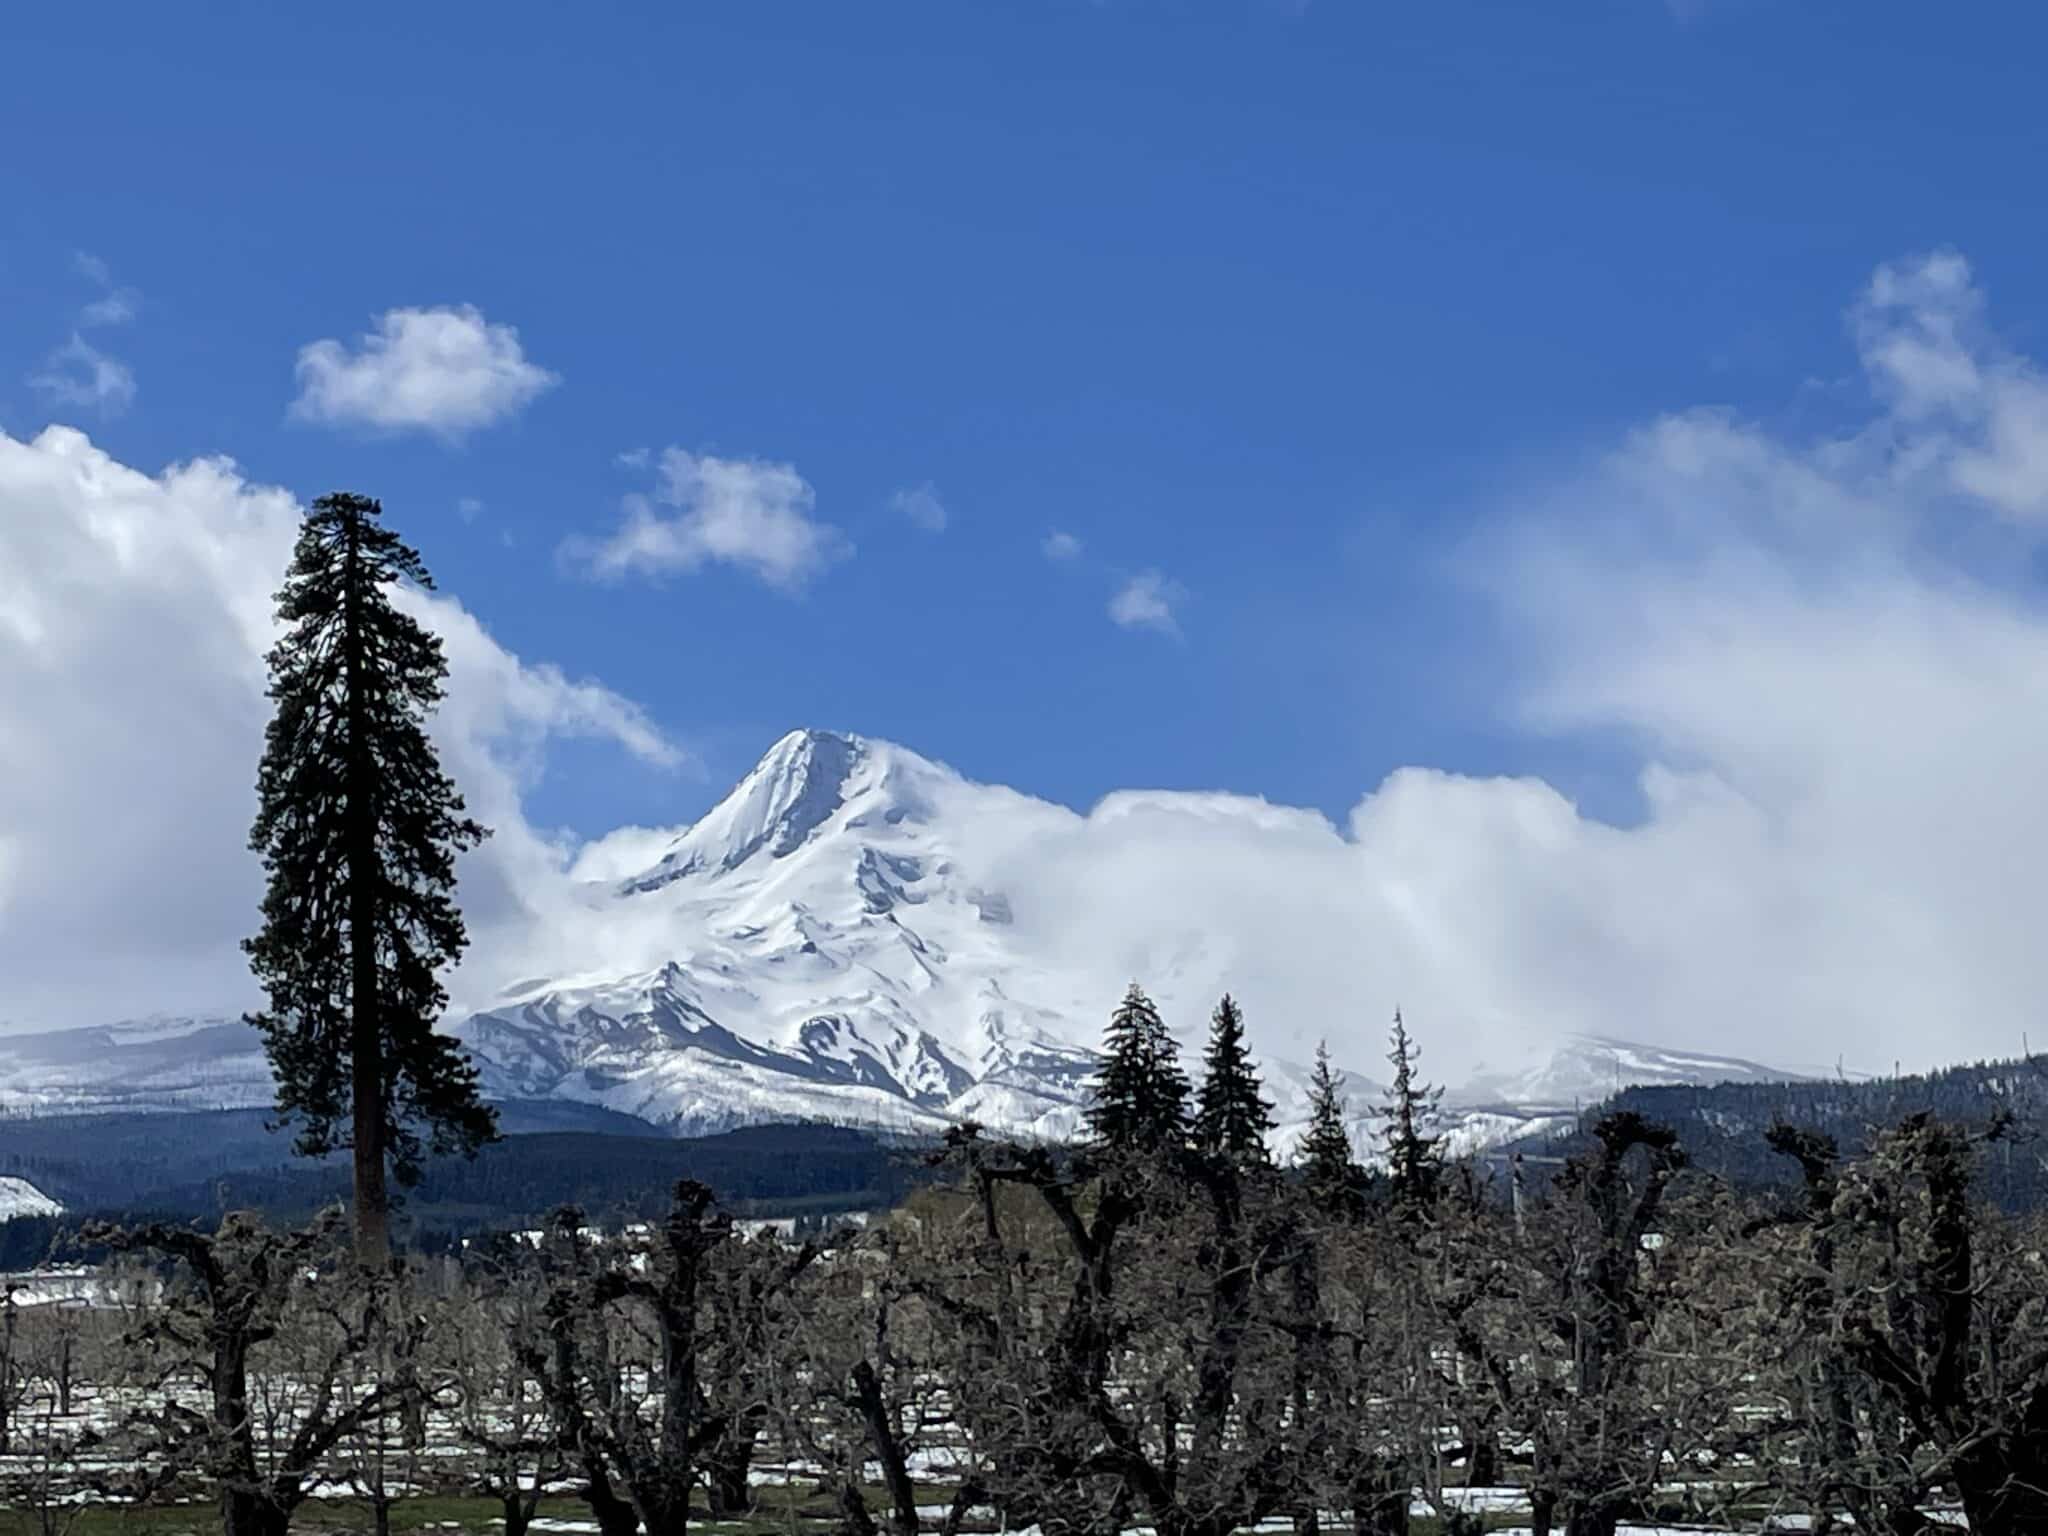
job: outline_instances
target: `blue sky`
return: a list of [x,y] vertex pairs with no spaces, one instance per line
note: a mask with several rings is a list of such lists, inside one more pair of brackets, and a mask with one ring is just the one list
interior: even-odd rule
[[[216,452],[304,497],[343,486],[379,495],[442,579],[512,652],[605,682],[697,754],[699,771],[675,773],[594,744],[556,749],[528,814],[582,831],[686,819],[790,725],[835,725],[896,739],[975,775],[1083,806],[1119,785],[1236,789],[1340,814],[1397,765],[1538,774],[1596,811],[1632,816],[1634,759],[1598,731],[1530,732],[1502,694],[1513,661],[1495,609],[1448,576],[1467,533],[1510,499],[1662,412],[1722,404],[1789,441],[1832,430],[1867,407],[1844,311],[1879,263],[1942,246],[1966,251],[2011,346],[2038,354],[2048,336],[2039,68],[2048,22],[2033,8],[1763,3],[1392,6],[1240,0],[1044,4],[308,7],[24,7],[0,24],[0,427],[20,438],[61,417],[142,469]],[[792,466],[852,551],[789,592],[742,563],[597,580],[562,546],[607,538],[655,473],[619,456],[666,450]],[[293,417],[300,349],[330,337],[350,356],[388,310],[471,305],[554,381],[459,436]],[[36,383],[72,334],[129,370],[133,397],[66,405]],[[1154,571],[1172,623],[1118,625],[1112,599]],[[904,512],[899,495],[929,485],[947,513],[936,533]],[[123,293],[132,319],[89,326],[81,312]],[[1055,529],[1081,542],[1073,559],[1046,556]]]

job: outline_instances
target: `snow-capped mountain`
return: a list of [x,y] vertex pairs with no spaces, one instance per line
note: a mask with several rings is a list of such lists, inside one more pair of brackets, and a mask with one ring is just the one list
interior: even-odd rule
[[64,1206],[46,1195],[28,1180],[13,1176],[0,1176],[0,1223],[20,1217],[63,1215]]
[[[1004,848],[1059,835],[1073,814],[994,786],[978,785],[901,747],[849,735],[802,730],[784,737],[723,800],[644,863],[589,894],[600,932],[634,936],[615,952],[661,956],[651,967],[588,955],[513,986],[450,1025],[478,1062],[486,1092],[501,1100],[570,1100],[632,1115],[686,1135],[770,1120],[821,1119],[926,1132],[971,1119],[1014,1133],[1059,1138],[1078,1127],[1102,1019],[1128,979],[1072,959],[1019,920],[999,876]],[[0,1039],[0,1109],[180,1108],[268,1103],[269,1078],[253,1035],[237,1021],[167,1021]],[[1456,1142],[1482,1145],[1533,1129],[1628,1082],[1705,1081],[1773,1075],[1752,1063],[1578,1039],[1543,1067],[1481,1077],[1449,1096]],[[1286,1143],[1306,1118],[1306,1067],[1267,1054],[1261,1063]],[[1195,996],[1216,936],[1191,935],[1144,975]],[[1346,1095],[1361,1124],[1382,1094],[1372,1080],[1346,1072]],[[1173,1019],[1196,1045],[1201,1016]]]

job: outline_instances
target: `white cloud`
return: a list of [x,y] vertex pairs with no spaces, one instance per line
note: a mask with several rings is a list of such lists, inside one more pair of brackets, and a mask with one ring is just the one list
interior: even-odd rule
[[[157,1010],[234,1008],[252,1002],[238,941],[254,929],[262,873],[245,848],[266,707],[263,654],[275,634],[271,600],[288,558],[300,512],[286,492],[250,483],[226,460],[196,460],[151,476],[118,463],[75,430],[53,427],[28,442],[0,434],[0,977],[0,1020],[21,1026],[90,1023]],[[545,924],[555,905],[572,899],[566,873],[573,850],[528,824],[521,802],[552,741],[569,734],[607,741],[651,764],[677,764],[682,754],[635,706],[604,688],[513,657],[453,598],[418,594],[408,599],[442,636],[451,668],[448,697],[433,726],[447,766],[494,837],[463,862],[462,897],[480,955],[504,951],[503,933]]]
[[484,502],[476,497],[465,496],[458,499],[457,506],[458,516],[465,522],[473,522],[484,512]]
[[139,296],[134,289],[117,284],[107,263],[98,257],[86,252],[77,252],[73,264],[81,274],[102,290],[102,296],[86,305],[80,313],[80,325],[87,328],[125,324],[134,318],[139,302]]
[[932,533],[943,532],[948,523],[948,512],[931,483],[927,482],[917,487],[897,490],[890,497],[890,506],[920,529]]
[[752,459],[724,459],[672,447],[660,455],[658,487],[651,497],[637,494],[625,498],[625,518],[615,532],[601,541],[571,540],[563,546],[564,556],[599,577],[658,576],[694,570],[710,562],[747,568],[770,586],[797,593],[831,564],[852,555],[852,545],[837,528],[814,520],[815,490],[791,464]]
[[335,339],[318,340],[301,348],[295,368],[301,391],[290,409],[296,419],[384,431],[424,430],[452,440],[512,416],[559,380],[559,376],[527,360],[514,327],[488,321],[476,306],[392,309],[378,317],[375,330],[360,336],[353,352]]
[[1065,561],[1075,559],[1082,553],[1083,545],[1080,539],[1067,532],[1055,530],[1046,537],[1042,545],[1043,552],[1048,559],[1056,561]]
[[29,377],[28,383],[56,404],[94,409],[105,415],[117,414],[133,402],[136,392],[135,374],[127,364],[88,343],[75,331],[67,343],[50,354],[39,371]]
[[1112,598],[1108,607],[1108,613],[1113,622],[1124,628],[1147,628],[1171,635],[1178,635],[1179,628],[1174,608],[1185,599],[1184,589],[1157,570],[1148,569],[1132,577]]
[[80,316],[81,326],[102,327],[123,324],[134,318],[135,306],[132,296],[125,291],[108,294],[86,305]]
[[1877,402],[1855,430],[1815,443],[1712,412],[1652,420],[1591,462],[1513,496],[1467,553],[1471,590],[1504,640],[1494,664],[1512,725],[1597,746],[1634,766],[1641,807],[1618,823],[1600,820],[1544,780],[1399,769],[1340,820],[1224,795],[1114,795],[1084,817],[1042,817],[1002,848],[961,847],[962,866],[1009,895],[1019,931],[1081,974],[1143,976],[1192,1035],[1224,986],[1245,1000],[1260,1049],[1302,1058],[1325,1033],[1340,1061],[1370,1070],[1396,1001],[1425,1041],[1431,1074],[1457,1082],[1482,1066],[1518,1068],[1573,1031],[1815,1067],[1878,1070],[2018,1052],[2048,990],[2038,891],[2048,852],[2048,606],[2031,571],[2041,528],[2014,519],[2043,488],[2000,420],[2038,375],[1973,330],[1950,321],[1984,306],[1940,259],[1899,265],[1850,316]]
[[[1482,1064],[1515,1066],[1572,1030],[1787,1062],[1878,1069],[2016,1051],[2048,986],[2037,889],[2048,857],[2048,609],[2030,572],[2043,535],[2027,414],[2039,370],[1995,344],[1974,285],[1937,257],[1882,272],[1849,317],[1874,400],[1856,431],[1798,441],[1723,413],[1685,412],[1648,422],[1588,463],[1516,494],[1467,553],[1478,632],[1503,634],[1494,662],[1504,715],[1522,730],[1593,742],[1633,766],[1641,807],[1618,824],[1598,819],[1544,780],[1399,769],[1341,819],[1223,795],[1114,795],[1086,815],[1024,804],[961,841],[960,867],[1011,898],[1017,933],[1077,975],[1145,978],[1193,1030],[1222,986],[1241,993],[1262,1050],[1301,1057],[1326,1033],[1340,1061],[1370,1068],[1397,1000],[1426,1044],[1431,1073],[1457,1082]],[[293,513],[288,500],[207,462],[148,477],[112,464],[72,433],[0,441],[0,964],[10,1014],[56,1022],[205,1000],[242,973],[231,943],[251,926],[256,879],[240,849],[262,708],[260,654]],[[525,829],[517,799],[538,741],[577,728],[658,753],[660,740],[620,700],[519,664],[453,615],[446,626],[463,704],[449,715],[450,759],[486,818],[506,829],[464,871],[484,971],[612,942],[573,885],[642,867],[668,834],[635,827],[575,851]]]

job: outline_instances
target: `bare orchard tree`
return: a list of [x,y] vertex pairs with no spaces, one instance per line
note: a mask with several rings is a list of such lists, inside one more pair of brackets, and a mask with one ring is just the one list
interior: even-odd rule
[[349,1293],[321,1298],[320,1308],[330,1326],[320,1333],[358,1332],[371,1340],[371,1347],[350,1357],[343,1367],[342,1390],[348,1400],[359,1400],[382,1383],[396,1384],[401,1394],[397,1414],[361,1421],[336,1443],[335,1470],[370,1507],[375,1536],[391,1536],[391,1512],[401,1499],[418,1492],[427,1452],[426,1418],[430,1407],[446,1407],[453,1400],[445,1381],[428,1381],[418,1368],[434,1318],[425,1310],[416,1266],[399,1259],[388,1272],[360,1271]]
[[748,1239],[720,1245],[711,1255],[700,1282],[703,1317],[699,1345],[703,1358],[697,1377],[703,1400],[699,1416],[705,1437],[701,1457],[711,1516],[723,1519],[742,1514],[753,1505],[749,1471],[776,1392],[776,1377],[788,1368],[801,1319],[812,1298],[804,1287],[822,1250],[815,1240],[788,1246],[769,1228]]
[[1912,1428],[1894,1400],[1880,1395],[1834,1339],[1838,1310],[1856,1245],[1839,1208],[1844,1163],[1833,1138],[1780,1123],[1767,1132],[1768,1145],[1799,1165],[1802,1186],[1794,1202],[1755,1217],[1746,1228],[1767,1293],[1749,1321],[1765,1368],[1758,1385],[1773,1409],[1758,1425],[1757,1463],[1766,1471],[1774,1501],[1805,1517],[1815,1531],[1827,1532],[1846,1514],[1858,1529],[1886,1536],[1907,1536],[1923,1527],[1929,1480]]
[[1953,1487],[1977,1536],[2039,1536],[2048,1530],[2048,1274],[2039,1233],[2000,1218],[1972,1199],[1978,1145],[2010,1132],[2003,1118],[1978,1135],[1918,1113],[1877,1138],[1868,1156],[1838,1169],[1827,1144],[1780,1131],[1774,1143],[1801,1162],[1809,1193],[1807,1222],[1792,1253],[1808,1282],[1799,1300],[1814,1326],[1795,1355],[1794,1379],[1811,1390],[1822,1416],[1811,1459],[1822,1468],[1821,1488],[1849,1508],[1859,1527],[1901,1536],[1925,1526],[1924,1506],[1940,1486]]
[[[177,1274],[160,1299],[143,1306],[136,1335],[162,1393],[138,1417],[153,1432],[147,1455],[169,1476],[196,1472],[217,1490],[226,1536],[284,1536],[294,1511],[305,1501],[328,1456],[345,1437],[400,1410],[406,1388],[399,1383],[378,1382],[356,1395],[346,1389],[350,1371],[373,1348],[376,1333],[342,1304],[348,1283],[335,1259],[339,1218],[333,1213],[306,1231],[275,1232],[250,1215],[230,1214],[213,1235],[165,1225],[87,1229],[84,1240],[126,1252],[152,1251],[176,1262]],[[196,1382],[197,1397],[179,1388]]]
[[[920,1304],[907,1298],[901,1233],[887,1230],[869,1235],[847,1227],[830,1239],[830,1255],[808,1292],[801,1326],[790,1338],[786,1367],[775,1374],[779,1390],[771,1422],[783,1447],[822,1468],[849,1536],[874,1536],[878,1526],[866,1500],[867,1468],[871,1462],[879,1470],[892,1536],[915,1536],[919,1528],[918,1485],[912,1467],[927,1429],[951,1428],[952,1412],[918,1349],[928,1341]],[[979,1498],[979,1485],[970,1473],[960,1478],[941,1536],[956,1536],[967,1509]]]
[[545,1337],[547,1289],[539,1254],[515,1240],[481,1253],[457,1282],[458,1288],[441,1300],[426,1342],[426,1370],[441,1387],[456,1440],[474,1455],[471,1486],[500,1505],[506,1536],[526,1536],[549,1482],[561,1474],[565,1463],[562,1436],[528,1364],[522,1342]]
[[[1621,1514],[1651,1497],[1665,1469],[1666,1435],[1646,1374],[1651,1326],[1671,1287],[1658,1281],[1659,1222],[1667,1189],[1685,1162],[1671,1132],[1628,1111],[1607,1116],[1593,1127],[1594,1147],[1566,1167],[1552,1194],[1523,1221],[1501,1228],[1490,1249],[1500,1262],[1472,1250],[1485,1240],[1468,1231],[1462,1260],[1440,1280],[1433,1303],[1447,1324],[1460,1378],[1478,1391],[1491,1390],[1505,1439],[1526,1445],[1528,1493],[1535,1536],[1546,1536],[1560,1511],[1569,1536],[1612,1536]],[[1459,1410],[1468,1419],[1484,1417],[1468,1406]]]
[[1312,1208],[1305,1217],[1311,1243],[1300,1259],[1305,1290],[1301,1324],[1312,1331],[1303,1339],[1298,1451],[1305,1500],[1320,1524],[1322,1511],[1348,1511],[1353,1536],[1406,1536],[1413,1484],[1430,1488],[1440,1445],[1439,1427],[1447,1421],[1433,1373],[1434,1318],[1418,1302],[1421,1281],[1427,1273],[1426,1228],[1412,1205],[1395,1214],[1383,1203],[1369,1207]]
[[[1171,1145],[1061,1158],[1042,1148],[989,1147],[974,1138],[957,1138],[955,1151],[981,1201],[985,1238],[973,1247],[994,1270],[974,1273],[965,1287],[939,1276],[922,1277],[919,1290],[954,1327],[947,1383],[977,1439],[996,1500],[1012,1520],[1032,1520],[1051,1533],[1116,1530],[1140,1510],[1163,1536],[1226,1536],[1286,1506],[1296,1486],[1293,1295],[1287,1266],[1298,1245],[1297,1218],[1278,1175]],[[1007,1185],[1029,1190],[1050,1220],[1051,1251],[1014,1255],[1004,1238],[994,1190]]]
[[542,1394],[559,1444],[584,1477],[583,1497],[604,1536],[634,1536],[641,1522],[635,1507],[614,1482],[602,1425],[620,1411],[623,1392],[616,1354],[595,1296],[599,1268],[594,1235],[586,1229],[582,1212],[574,1207],[562,1207],[552,1214],[540,1251],[546,1290],[542,1307],[543,1333],[519,1337],[518,1361]]
[[[81,1344],[81,1308],[59,1300],[21,1309],[13,1356],[22,1373],[22,1388],[15,1406],[14,1432],[0,1493],[7,1506],[28,1513],[38,1536],[63,1536],[97,1505],[131,1502],[150,1489],[148,1473],[138,1466],[133,1434],[116,1428],[109,1434],[79,1411],[79,1377],[86,1352]],[[102,1388],[111,1387],[110,1373],[103,1371],[97,1380]]]
[[[588,1496],[601,1521],[619,1519],[614,1482],[647,1536],[684,1536],[701,1455],[724,1426],[705,1417],[699,1379],[701,1292],[710,1255],[730,1237],[731,1223],[705,1185],[686,1179],[677,1184],[671,1211],[645,1244],[616,1243],[602,1260],[572,1232],[576,1267],[554,1286],[549,1302],[551,1349],[527,1357],[562,1434],[582,1454],[592,1481]],[[641,1332],[651,1343],[644,1366],[602,1374],[592,1371],[590,1340],[618,1329]],[[577,1220],[571,1213],[557,1227]]]

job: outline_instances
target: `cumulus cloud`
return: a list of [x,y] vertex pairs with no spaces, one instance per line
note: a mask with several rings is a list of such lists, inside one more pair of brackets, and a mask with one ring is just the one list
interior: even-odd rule
[[510,417],[559,381],[559,376],[527,359],[515,327],[490,321],[473,305],[390,309],[376,319],[376,329],[360,336],[353,350],[331,337],[302,347],[295,367],[300,390],[290,414],[301,420],[390,432],[421,430],[452,440]]
[[622,524],[603,540],[572,539],[563,545],[564,558],[603,579],[634,575],[660,577],[720,562],[752,571],[764,583],[787,592],[799,592],[830,565],[851,555],[852,545],[838,528],[814,519],[815,490],[791,464],[755,459],[727,459],[671,447],[660,455],[657,490],[625,498]]
[[132,403],[137,392],[134,372],[127,364],[87,342],[81,334],[74,332],[67,343],[53,351],[27,382],[57,405],[89,408],[111,417]]
[[948,511],[929,481],[917,487],[897,490],[890,496],[891,508],[905,517],[915,526],[929,533],[943,532],[948,524]]
[[1179,635],[1179,627],[1175,610],[1185,597],[1184,589],[1156,569],[1147,569],[1130,578],[1112,597],[1108,606],[1108,613],[1113,622],[1124,628],[1146,628],[1170,635]]
[[1054,530],[1042,542],[1042,551],[1049,560],[1066,561],[1079,557],[1083,549],[1082,541],[1070,533]]
[[[85,1024],[160,1010],[236,1008],[252,1001],[238,941],[254,929],[262,873],[245,847],[266,706],[263,655],[276,633],[271,600],[288,558],[300,511],[286,492],[249,482],[228,460],[198,460],[149,475],[119,463],[74,429],[51,428],[28,442],[0,434],[0,976],[7,978],[0,1019],[15,1026]],[[675,765],[683,754],[638,708],[605,688],[513,657],[453,598],[415,593],[406,599],[443,638],[451,669],[448,697],[433,726],[447,766],[495,837],[463,862],[462,895],[480,955],[504,951],[499,934],[535,925],[565,895],[572,848],[526,821],[522,801],[552,742],[568,734],[607,741],[649,763]]]

